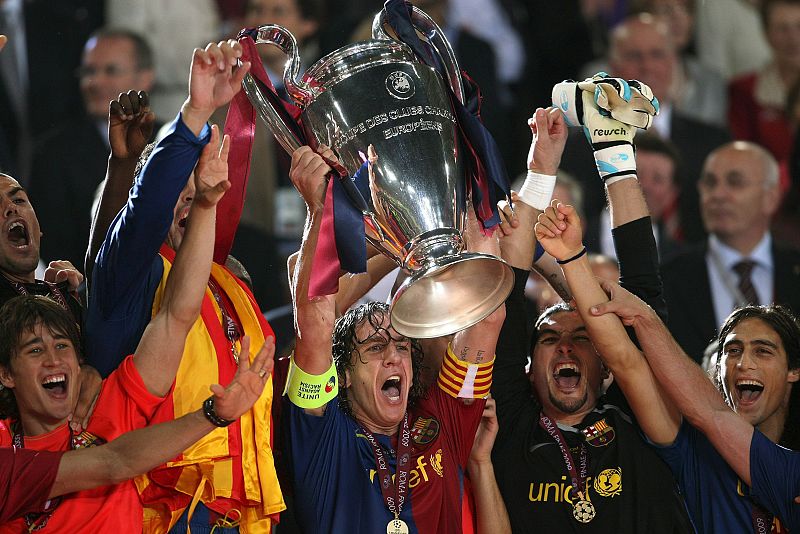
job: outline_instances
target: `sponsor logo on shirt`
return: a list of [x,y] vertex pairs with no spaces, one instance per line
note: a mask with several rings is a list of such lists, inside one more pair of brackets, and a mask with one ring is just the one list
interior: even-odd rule
[[[441,448],[433,454],[427,457],[423,455],[418,456],[411,461],[412,467],[409,471],[409,480],[408,487],[412,489],[421,484],[425,484],[436,479],[436,475],[443,479],[444,461],[444,454]],[[373,483],[377,472],[374,468],[369,470],[368,476]],[[392,481],[396,480],[394,473],[391,477]],[[381,485],[386,481],[381,480]]]
[[438,449],[434,454],[430,456],[430,463],[433,468],[439,477],[443,477],[442,453],[442,449]]
[[[558,482],[530,482],[528,499],[530,502],[565,503],[572,505],[574,501],[579,500],[575,494],[567,475],[562,475]],[[620,467],[604,469],[595,477],[587,477],[585,498],[591,502],[593,495],[606,498],[612,498],[622,493],[622,471]]]
[[605,497],[614,497],[620,494],[622,490],[622,475],[621,468],[610,468],[604,470],[597,475],[594,480],[593,483],[594,488],[598,495]]
[[326,384],[324,389],[326,393],[330,393],[333,389],[335,386],[335,376],[331,376],[327,383]]

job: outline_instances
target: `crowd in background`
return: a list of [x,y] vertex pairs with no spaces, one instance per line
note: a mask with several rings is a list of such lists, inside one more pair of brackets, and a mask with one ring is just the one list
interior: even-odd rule
[[[21,231],[3,226],[12,247],[40,246],[31,220],[42,230],[36,279],[69,281],[69,292],[52,284],[42,290],[72,312],[92,363],[107,380],[133,379],[142,391],[126,400],[147,413],[148,425],[188,414],[208,383],[232,381],[241,370],[239,356],[275,334],[278,353],[288,354],[301,319],[291,312],[320,303],[298,302],[298,286],[307,296],[305,257],[314,252],[308,236],[322,160],[314,153],[286,154],[262,123],[257,126],[247,188],[237,201],[225,196],[228,149],[220,133],[240,69],[216,84],[228,92],[205,94],[196,47],[235,37],[241,28],[280,23],[296,37],[304,70],[335,49],[370,37],[373,16],[382,6],[374,2],[325,0],[0,0],[0,34],[9,38],[0,56],[0,172],[23,188],[36,213]],[[460,66],[481,88],[481,119],[496,140],[516,192],[531,169],[531,113],[551,105],[553,86],[564,79],[582,80],[600,72],[649,85],[660,109],[648,130],[630,137],[636,150],[634,171],[644,203],[597,178],[598,141],[581,128],[564,129],[553,198],[573,206],[593,273],[638,293],[658,314],[642,332],[654,333],[660,317],[684,352],[720,380],[720,348],[711,343],[735,308],[779,303],[795,314],[800,310],[800,93],[800,0],[421,0],[413,3],[436,20],[452,45]],[[278,486],[272,459],[286,453],[271,443],[271,397],[227,412],[242,418],[242,437],[237,421],[227,435],[238,462],[211,476],[202,463],[228,454],[227,445],[211,437],[185,452],[179,463],[154,471],[136,484],[144,504],[159,512],[144,518],[155,531],[178,520],[193,495],[169,496],[182,484],[191,485],[201,503],[194,520],[207,523],[226,499],[254,508],[241,521],[268,524],[284,505]],[[176,348],[172,373],[149,377],[140,342],[150,320],[175,297],[166,281],[170,271],[185,276],[186,257],[211,264],[207,294],[182,303],[206,325],[189,333],[182,362]],[[517,273],[515,293],[529,323],[506,322],[493,316],[454,339],[442,365],[447,368],[451,352],[484,336],[486,346],[518,355],[529,351],[508,341],[511,327],[521,340],[551,319],[536,317],[566,296],[536,265],[530,275]],[[633,437],[632,413],[652,443],[677,444],[688,437],[679,415],[665,423],[642,421],[641,400],[620,381],[627,404],[613,424]],[[219,204],[241,210],[241,221],[216,237],[215,250],[201,248],[197,235],[203,211]],[[279,96],[289,99],[282,75],[287,56],[275,46],[261,44],[257,53]],[[515,458],[508,445],[533,439],[513,434],[518,422],[508,411],[515,399],[498,398],[501,455]],[[604,323],[561,308],[549,314],[575,313],[599,347],[623,344]],[[529,521],[507,497],[517,475],[500,461],[497,474],[514,528]],[[641,296],[658,273],[643,258],[636,273],[636,251],[660,269],[665,306]],[[304,411],[288,405],[285,417],[307,433],[290,432],[295,439],[320,438],[304,424]],[[665,509],[677,532],[688,528],[680,498]],[[595,289],[563,269],[579,305]],[[391,339],[386,309],[369,310],[369,323]],[[551,260],[567,245],[537,232]],[[452,449],[473,465],[471,434]],[[341,399],[333,424],[359,419]],[[204,483],[229,476],[232,486],[216,495]],[[134,164],[148,142],[158,142],[144,169]],[[455,420],[459,409],[437,399],[436,411]],[[796,449],[795,431],[767,438]],[[331,342],[329,337],[300,341],[318,353]],[[302,358],[303,364],[325,373],[331,361]],[[672,395],[667,387],[646,402],[660,407]],[[674,401],[688,421],[704,431],[703,422]],[[686,498],[695,529],[706,521]],[[319,313],[338,315],[347,308],[337,301]],[[673,474],[688,467],[662,453]],[[27,284],[11,281],[11,294],[27,294]],[[316,452],[298,447],[291,451],[313,462]],[[481,373],[486,363],[470,354],[466,361]],[[168,403],[157,405],[169,388],[170,377],[177,380]],[[478,430],[481,410],[474,407],[467,417]],[[668,484],[648,489],[661,492],[675,489],[662,464]],[[296,267],[287,267],[287,258],[303,247]],[[109,439],[138,426],[106,430]],[[670,377],[651,363],[652,373],[667,383]],[[339,377],[355,369],[335,361]],[[235,52],[220,43],[221,57],[229,60]],[[187,101],[186,64],[193,61]],[[356,340],[360,317],[346,334]],[[652,230],[654,243],[634,239]],[[75,267],[86,273],[87,283],[71,274]],[[331,325],[305,319],[315,331]],[[247,438],[270,445],[248,449]],[[181,183],[199,160],[195,178]],[[248,465],[258,472],[254,482],[247,477]],[[300,512],[315,496],[303,495]],[[389,290],[371,294],[386,302]],[[646,341],[644,354],[657,350]],[[652,380],[650,370],[636,380]],[[788,430],[796,414],[789,408]],[[519,387],[530,394],[527,378]],[[638,471],[635,484],[646,484]]]

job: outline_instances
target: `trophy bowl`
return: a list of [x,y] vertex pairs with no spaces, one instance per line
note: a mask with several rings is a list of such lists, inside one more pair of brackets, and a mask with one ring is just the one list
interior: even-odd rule
[[[368,184],[358,189],[347,183],[348,193],[361,196],[357,203],[364,216],[366,239],[410,275],[392,298],[391,323],[397,332],[412,338],[428,338],[451,334],[479,322],[503,303],[513,287],[513,271],[504,261],[492,255],[466,252],[462,238],[468,208],[463,150],[447,84],[457,98],[462,99],[461,77],[451,49],[437,25],[426,15],[414,7],[413,20],[431,39],[449,76],[446,82],[437,71],[419,61],[409,47],[388,37],[382,30],[383,12],[376,14],[372,40],[343,47],[320,59],[298,79],[301,64],[295,39],[286,29],[276,25],[259,26],[256,43],[271,43],[289,55],[283,79],[288,94],[301,109],[302,126],[312,148],[322,143],[333,148],[348,177],[360,170],[371,145],[377,155],[369,170]],[[249,74],[243,83],[245,93],[282,146],[291,153],[300,143],[262,94]]]

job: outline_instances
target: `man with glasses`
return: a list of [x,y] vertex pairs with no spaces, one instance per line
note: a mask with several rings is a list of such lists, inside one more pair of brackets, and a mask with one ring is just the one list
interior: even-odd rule
[[76,72],[84,105],[83,112],[48,132],[33,132],[37,137],[28,188],[32,199],[37,207],[42,228],[47,237],[42,247],[41,254],[44,260],[69,260],[74,265],[82,265],[88,241],[92,202],[97,186],[104,178],[109,154],[108,127],[109,103],[121,94],[132,90],[149,92],[154,86],[153,54],[151,49],[140,35],[126,30],[102,29],[92,34],[84,48],[80,66]]
[[707,241],[673,258],[662,266],[662,274],[669,314],[668,327],[687,355],[699,362],[707,345],[716,336],[717,328],[734,309],[745,304],[763,305],[783,303],[796,313],[800,308],[800,252],[782,247],[773,241],[769,230],[771,221],[780,203],[778,164],[771,154],[757,144],[737,140],[713,151],[706,160],[698,185],[701,213],[705,229],[709,235]]

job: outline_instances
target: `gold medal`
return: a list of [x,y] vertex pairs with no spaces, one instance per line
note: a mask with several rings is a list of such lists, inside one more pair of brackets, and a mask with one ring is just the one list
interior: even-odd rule
[[409,530],[407,524],[402,520],[398,518],[395,518],[388,523],[387,528],[387,534],[409,534]]
[[576,520],[582,523],[588,523],[594,519],[596,512],[594,505],[589,501],[581,499],[575,502],[573,506],[573,515]]

